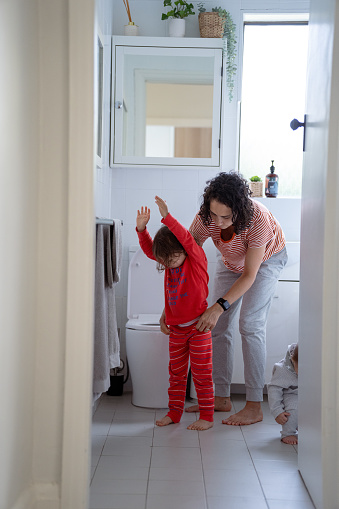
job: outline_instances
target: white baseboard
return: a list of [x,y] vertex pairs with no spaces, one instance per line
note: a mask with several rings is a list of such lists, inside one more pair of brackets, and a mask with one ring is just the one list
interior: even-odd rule
[[10,509],[60,509],[60,492],[59,485],[55,484],[50,484],[40,483],[29,486],[20,496],[16,502]]

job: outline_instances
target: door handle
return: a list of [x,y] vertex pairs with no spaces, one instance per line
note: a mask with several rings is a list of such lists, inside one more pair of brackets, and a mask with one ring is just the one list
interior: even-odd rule
[[299,128],[299,127],[303,127],[304,128],[303,135],[303,152],[305,152],[305,146],[306,128],[306,113],[304,116],[304,122],[302,123],[296,119],[294,119],[290,122],[290,126],[292,130],[295,130]]

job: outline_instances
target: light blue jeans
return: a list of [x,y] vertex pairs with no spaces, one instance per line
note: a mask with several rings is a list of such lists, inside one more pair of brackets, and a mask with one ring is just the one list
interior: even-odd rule
[[[244,366],[244,372],[247,401],[262,401],[265,381],[266,347],[266,327],[269,310],[276,288],[279,276],[288,259],[286,248],[261,264],[254,282],[244,295],[232,304],[230,308],[221,315],[215,327],[212,331],[213,351],[213,380],[215,384],[215,396],[229,397],[233,370],[234,346],[233,338],[236,314],[240,306],[239,330],[241,335]],[[220,256],[217,265],[213,294],[214,302],[219,298],[225,295],[229,289],[240,276],[240,273],[235,273],[226,268]]]

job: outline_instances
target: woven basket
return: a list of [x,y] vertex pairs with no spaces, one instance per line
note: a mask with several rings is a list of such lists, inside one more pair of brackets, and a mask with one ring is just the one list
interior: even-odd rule
[[262,197],[263,195],[263,182],[251,182],[250,180],[249,185],[249,187],[252,192],[252,197]]
[[204,12],[199,14],[198,18],[199,24],[200,36],[203,38],[223,38],[224,27],[226,19],[222,17],[216,12]]

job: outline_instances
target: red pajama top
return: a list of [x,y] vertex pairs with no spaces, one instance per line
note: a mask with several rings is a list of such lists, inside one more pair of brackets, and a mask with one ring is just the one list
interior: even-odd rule
[[[170,213],[161,222],[169,228],[182,245],[187,254],[186,258],[180,267],[172,269],[166,267],[164,281],[166,323],[169,325],[177,325],[189,322],[199,317],[207,308],[208,285],[207,260],[203,249],[196,242],[188,230],[181,225]],[[137,231],[141,250],[150,258],[155,260],[152,249],[153,241],[147,229],[141,232]]]
[[248,248],[258,248],[265,245],[265,252],[263,257],[263,261],[268,260],[272,255],[281,251],[285,246],[285,238],[281,227],[279,223],[268,209],[260,202],[253,201],[254,212],[249,226],[238,234],[234,234],[230,240],[224,241],[221,237],[221,228],[216,225],[213,221],[208,225],[204,224],[199,214],[196,215],[190,228],[190,232],[201,246],[210,236],[217,249],[221,252],[224,264],[230,270],[237,273],[243,273],[246,253]]

